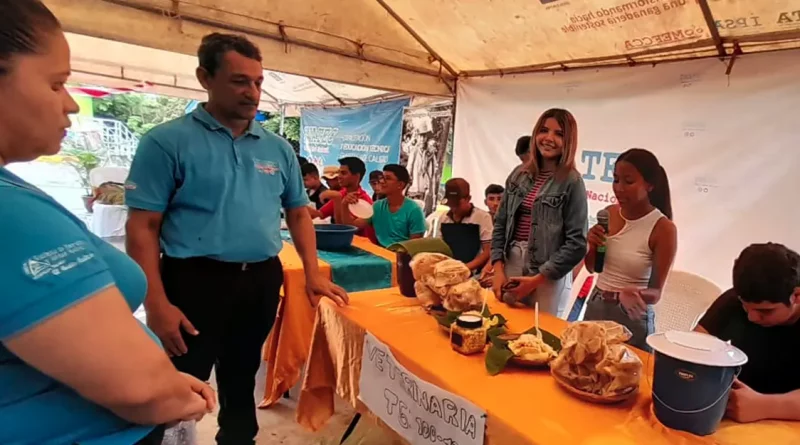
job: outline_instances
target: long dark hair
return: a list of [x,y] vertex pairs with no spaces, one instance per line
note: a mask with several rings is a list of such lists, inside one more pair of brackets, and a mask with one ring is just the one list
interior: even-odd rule
[[46,6],[38,0],[6,0],[1,2],[3,11],[0,15],[0,76],[8,74],[11,68],[10,63],[14,56],[22,54],[31,54],[37,52],[41,44],[42,32],[61,28],[59,22]]
[[616,162],[624,161],[629,163],[637,169],[647,183],[654,187],[648,194],[650,202],[653,206],[657,208],[668,218],[672,221],[673,215],[671,201],[671,195],[668,178],[665,171],[654,154],[647,150],[639,148],[634,148],[626,151],[617,158]]

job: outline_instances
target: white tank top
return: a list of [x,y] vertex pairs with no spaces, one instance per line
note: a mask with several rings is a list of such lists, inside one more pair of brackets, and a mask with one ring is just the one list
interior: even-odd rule
[[624,227],[616,234],[607,237],[604,270],[599,276],[597,287],[604,291],[617,292],[629,287],[643,289],[648,287],[652,271],[653,253],[649,245],[650,235],[657,222],[664,216],[660,210],[655,209],[648,214],[636,220],[628,220],[622,217],[625,221]]

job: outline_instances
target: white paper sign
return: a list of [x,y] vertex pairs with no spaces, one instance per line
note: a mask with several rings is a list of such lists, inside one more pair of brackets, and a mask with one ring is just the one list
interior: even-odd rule
[[431,444],[454,445],[483,444],[486,414],[483,410],[459,396],[443,390],[417,377],[399,364],[387,346],[367,332],[364,339],[359,398],[371,411],[413,445],[422,444]]

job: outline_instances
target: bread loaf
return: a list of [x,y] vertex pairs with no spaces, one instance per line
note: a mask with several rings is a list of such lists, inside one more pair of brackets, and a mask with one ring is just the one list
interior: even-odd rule
[[483,301],[482,295],[483,291],[479,283],[473,279],[469,279],[451,287],[443,300],[443,305],[447,310],[461,312],[482,307]]
[[414,256],[410,264],[413,276],[416,281],[420,281],[427,275],[434,275],[434,267],[439,263],[448,260],[448,256],[438,253],[421,253]]
[[441,305],[441,297],[437,294],[421,281],[417,281],[414,285],[417,299],[421,302],[424,307],[429,308],[433,306]]
[[457,260],[450,259],[437,263],[434,268],[435,287],[449,286],[453,286],[467,281],[470,277],[471,273],[464,263]]

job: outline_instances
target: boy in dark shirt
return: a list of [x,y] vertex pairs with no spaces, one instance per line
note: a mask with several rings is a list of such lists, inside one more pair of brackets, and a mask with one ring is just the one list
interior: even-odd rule
[[527,135],[520,137],[517,141],[515,148],[515,153],[519,159],[522,164],[526,164],[530,159],[531,153],[530,149],[531,141],[531,136]]
[[504,191],[504,187],[500,185],[496,184],[491,184],[486,188],[485,193],[485,204],[491,216],[493,221],[498,210],[501,202]]
[[319,196],[324,192],[328,190],[328,188],[322,184],[318,169],[313,163],[306,163],[301,166],[301,170],[303,177],[304,185],[308,194],[309,200],[315,204],[317,211],[324,205]]
[[734,264],[733,275],[734,288],[724,293],[714,302],[700,321],[696,331],[705,332],[731,343],[747,354],[748,360],[734,385],[729,399],[727,415],[738,422],[752,422],[765,419],[800,420],[800,255],[780,244],[769,243],[751,245],[744,250]]

